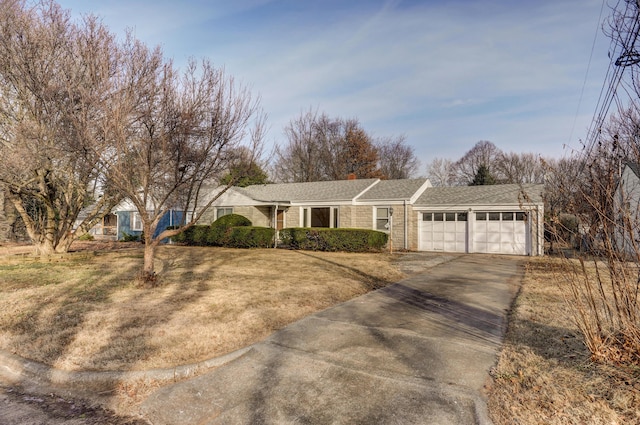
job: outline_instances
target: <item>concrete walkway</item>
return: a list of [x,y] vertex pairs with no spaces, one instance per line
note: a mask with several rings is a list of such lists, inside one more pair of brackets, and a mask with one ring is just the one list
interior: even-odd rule
[[185,424],[490,424],[482,391],[490,369],[496,362],[506,324],[506,314],[522,278],[522,258],[497,256],[465,255],[414,275],[398,283],[313,315],[291,325],[254,346],[243,356],[207,374],[163,388],[150,396],[142,406],[143,413],[154,425]]

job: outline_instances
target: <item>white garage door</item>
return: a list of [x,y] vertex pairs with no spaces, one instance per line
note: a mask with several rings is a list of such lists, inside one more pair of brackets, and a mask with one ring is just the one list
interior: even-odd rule
[[467,252],[467,213],[457,212],[430,212],[422,214],[420,233],[420,249],[424,251],[463,252]]
[[450,252],[465,252],[528,255],[530,251],[530,240],[527,213],[519,211],[508,211],[506,212],[474,212],[472,216],[462,212],[422,212],[420,219],[420,250],[425,251]]
[[475,216],[473,234],[473,252],[524,255],[528,255],[529,235],[526,217],[526,213],[522,212],[475,212]]

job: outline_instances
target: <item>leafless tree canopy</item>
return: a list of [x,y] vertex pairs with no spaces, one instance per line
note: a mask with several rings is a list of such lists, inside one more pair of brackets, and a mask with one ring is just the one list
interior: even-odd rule
[[538,155],[531,153],[505,153],[490,141],[480,141],[455,162],[449,159],[435,158],[427,165],[427,175],[434,186],[443,186],[468,185],[473,183],[477,176],[479,171],[488,172],[492,180],[499,184],[507,184],[544,183],[546,171],[544,162]]
[[339,118],[333,119],[324,114],[318,114],[310,110],[293,119],[285,129],[286,143],[276,148],[275,163],[276,180],[287,182],[301,182],[346,179],[350,173],[360,178],[378,177],[380,173],[377,169],[378,153],[371,139],[355,119],[346,120]]
[[67,250],[76,235],[85,232],[124,197],[140,212],[145,236],[145,276],[153,276],[153,249],[161,239],[176,234],[191,224],[155,235],[158,221],[170,208],[192,213],[194,222],[215,199],[205,195],[204,186],[214,187],[221,176],[233,170],[239,178],[243,164],[257,163],[263,133],[264,117],[256,98],[208,61],[192,62],[180,73],[158,48],[150,49],[130,35],[121,43],[95,17],[89,16],[76,23],[52,0],[33,5],[21,0],[0,1],[0,152],[3,162],[0,172],[0,186],[19,212],[37,249],[44,253]]
[[301,182],[345,179],[352,174],[359,178],[384,178],[388,179],[407,178],[417,170],[418,162],[412,148],[406,145],[404,137],[375,140],[364,130],[356,119],[331,118],[324,113],[320,114],[310,110],[291,120],[285,129],[286,142],[276,147],[274,169],[273,173],[276,180],[284,182]]
[[406,144],[406,139],[403,135],[395,138],[385,138],[378,140],[377,145],[379,160],[379,168],[382,175],[387,179],[406,179],[414,177],[418,170],[420,165],[419,161],[416,157],[413,147]]
[[[0,155],[2,162],[0,169],[0,185],[19,213],[38,251],[44,253],[67,250],[75,235],[86,231],[111,208],[118,199],[118,195],[100,186],[101,165],[95,154],[96,136],[104,124],[107,102],[112,93],[114,71],[119,59],[114,38],[95,17],[85,17],[80,23],[73,23],[68,14],[53,2],[42,2],[30,7],[26,1],[13,0],[0,2]],[[87,208],[78,228],[73,227],[83,208]]]
[[[235,84],[232,78],[206,60],[199,63],[191,61],[183,74],[176,70],[170,61],[166,61],[159,50],[150,50],[142,44],[130,39],[125,48],[121,84],[111,123],[102,135],[108,148],[100,154],[106,171],[106,181],[128,199],[140,214],[144,233],[145,251],[144,279],[153,279],[153,258],[155,248],[161,240],[179,233],[196,222],[222,191],[218,190],[217,196],[210,196],[211,191],[220,185],[220,178],[235,169],[237,178],[242,177],[239,167],[257,162],[261,144],[264,118],[258,103],[247,90]],[[165,230],[156,235],[157,226],[161,218],[172,209],[193,213],[191,219],[178,228]],[[233,177],[225,183],[227,188],[236,182]]]
[[455,162],[455,176],[457,185],[467,185],[472,183],[477,173],[481,166],[485,166],[492,175],[495,173],[495,165],[502,152],[490,141],[478,141],[474,147],[465,153],[462,158]]
[[438,187],[446,187],[455,185],[455,177],[454,164],[452,160],[444,158],[434,158],[431,162],[427,164],[426,174],[432,185]]

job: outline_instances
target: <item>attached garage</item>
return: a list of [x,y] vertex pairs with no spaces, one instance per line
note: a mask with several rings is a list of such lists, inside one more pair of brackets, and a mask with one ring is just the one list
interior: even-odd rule
[[492,186],[428,188],[415,204],[414,209],[418,215],[418,250],[425,251],[463,253],[486,253],[516,255],[543,255],[543,207],[540,185],[532,185],[525,187],[518,185],[496,185]]

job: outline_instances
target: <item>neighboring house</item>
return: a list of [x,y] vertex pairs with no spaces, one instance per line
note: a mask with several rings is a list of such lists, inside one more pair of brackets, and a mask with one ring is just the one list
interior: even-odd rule
[[616,241],[619,249],[628,254],[635,256],[640,252],[640,164],[628,163],[623,170],[616,190],[614,207],[618,214],[617,221],[618,229],[616,233]]
[[[118,205],[87,233],[91,235],[97,240],[122,240],[129,236],[141,236],[143,232],[143,227],[139,212],[131,202],[125,200]],[[176,210],[169,210],[160,220],[154,234],[155,237],[168,227],[181,224],[184,212]],[[76,221],[76,225],[82,221],[87,213],[83,211]]]
[[93,239],[100,240],[113,240],[117,239],[118,229],[118,220],[117,215],[113,213],[109,213],[97,224],[88,232],[95,237]]
[[474,252],[525,255],[544,255],[542,185],[504,185],[434,188],[427,179],[388,180],[364,179],[353,180],[255,185],[243,188],[233,187],[219,197],[199,222],[208,224],[223,215],[233,213],[245,216],[255,225],[277,228],[300,227],[359,228],[380,230],[389,233],[394,248],[399,249],[444,252]]
[[[116,218],[116,239],[119,240],[125,239],[126,236],[141,236],[143,232],[143,227],[140,215],[137,209],[132,203],[125,200],[115,207],[112,211]],[[153,236],[155,237],[168,227],[179,225],[182,223],[183,215],[182,211],[172,209],[163,215],[159,221]]]

